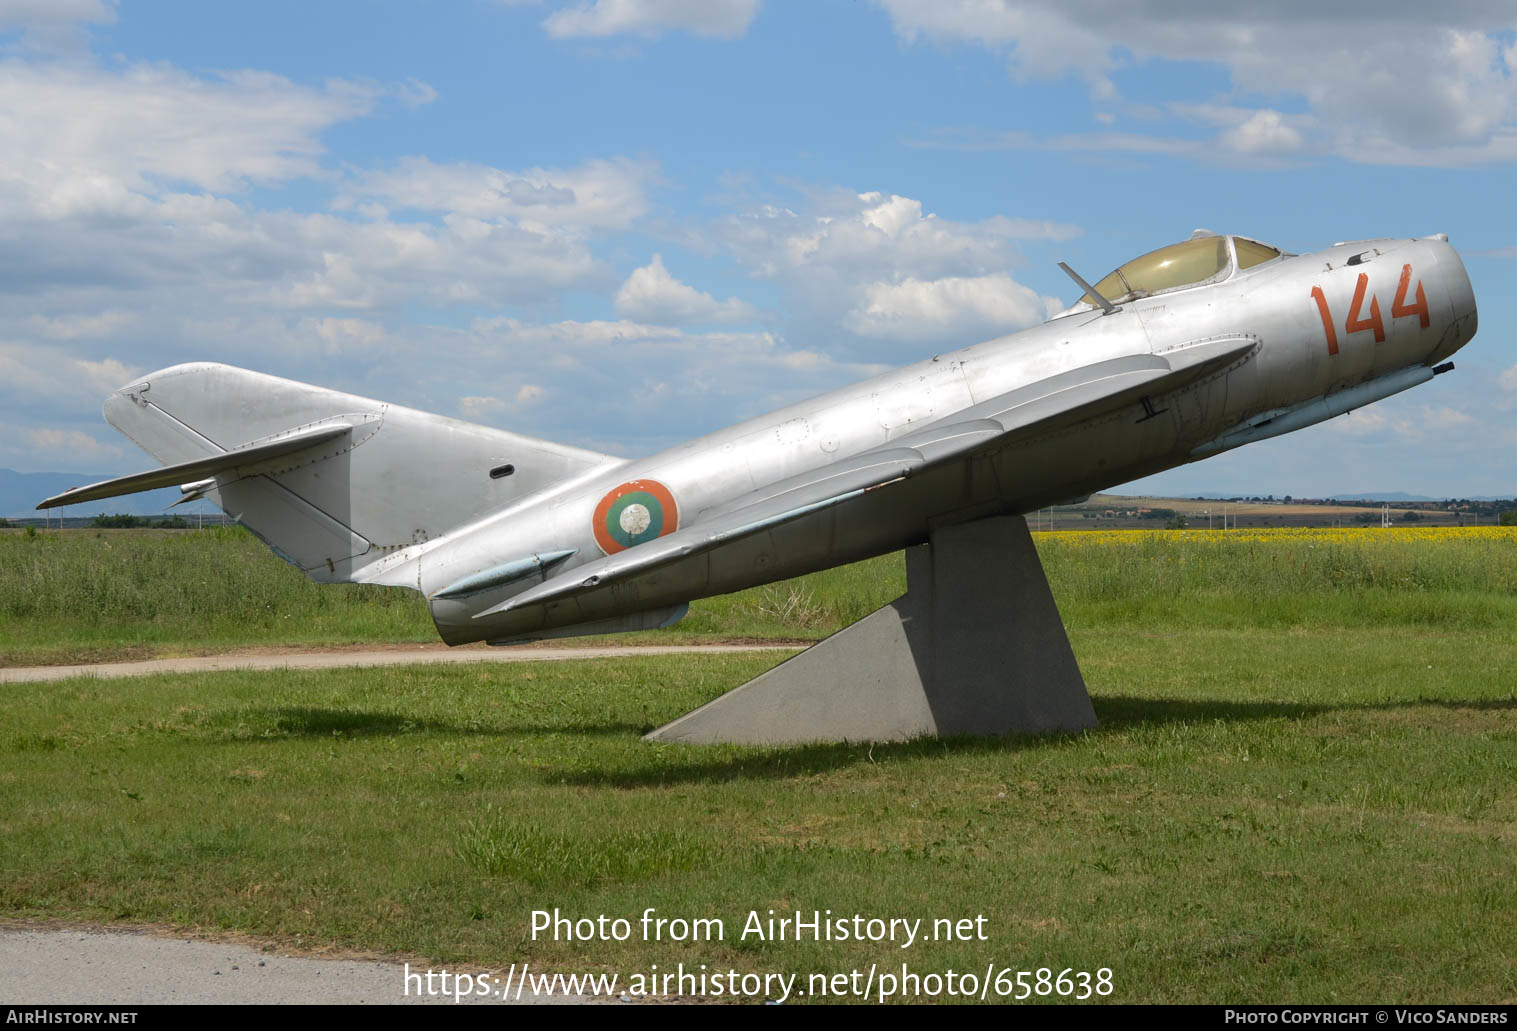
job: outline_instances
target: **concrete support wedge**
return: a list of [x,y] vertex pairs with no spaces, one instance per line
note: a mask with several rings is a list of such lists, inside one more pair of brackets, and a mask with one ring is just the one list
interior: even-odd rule
[[1022,518],[999,516],[935,530],[928,545],[907,550],[908,593],[767,672],[647,735],[648,740],[694,743],[790,744],[845,741],[893,741],[925,736],[1034,734],[1094,728],[1095,714],[1027,527]]

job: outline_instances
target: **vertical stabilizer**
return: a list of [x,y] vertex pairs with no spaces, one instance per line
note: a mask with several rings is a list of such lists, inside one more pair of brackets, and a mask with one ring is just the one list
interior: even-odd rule
[[273,464],[218,475],[202,492],[317,581],[350,581],[358,569],[399,548],[435,538],[564,479],[621,462],[612,457],[370,399],[224,365],[198,363],[172,367],[137,379],[108,398],[103,411],[108,422],[166,465],[195,461],[294,432],[346,425],[349,431]]

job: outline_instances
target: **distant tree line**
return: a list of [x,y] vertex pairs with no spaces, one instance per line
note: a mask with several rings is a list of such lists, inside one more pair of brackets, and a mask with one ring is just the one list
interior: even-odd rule
[[1194,498],[1198,501],[1207,500],[1220,502],[1269,504],[1276,503],[1355,507],[1378,507],[1386,503],[1399,510],[1445,511],[1492,517],[1511,511],[1517,511],[1517,499],[1474,500],[1462,498],[1431,501],[1399,500],[1384,501],[1366,498],[1317,498],[1285,496],[1278,499],[1273,495],[1257,496],[1240,496],[1228,498]]
[[116,513],[96,515],[91,522],[91,527],[118,529],[145,528],[188,529],[194,525],[180,515],[155,518]]

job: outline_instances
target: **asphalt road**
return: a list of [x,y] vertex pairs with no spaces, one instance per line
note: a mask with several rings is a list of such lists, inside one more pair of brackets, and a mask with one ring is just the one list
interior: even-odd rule
[[[0,1004],[30,1005],[267,1004],[455,1004],[451,995],[427,995],[423,976],[411,979],[408,992],[405,964],[346,958],[328,959],[292,957],[246,945],[223,944],[118,931],[0,928]],[[513,990],[508,997],[468,995],[461,1004],[576,1004],[592,1001],[581,995],[536,995],[524,989],[518,1001]],[[431,984],[436,989],[444,983],[435,976]]]

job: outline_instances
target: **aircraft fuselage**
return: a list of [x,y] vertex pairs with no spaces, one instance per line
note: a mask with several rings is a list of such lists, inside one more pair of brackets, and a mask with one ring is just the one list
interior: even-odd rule
[[[679,618],[684,602],[778,580],[922,543],[935,525],[1037,509],[1182,464],[1230,446],[1228,434],[1253,419],[1444,360],[1474,335],[1476,306],[1462,262],[1444,239],[1436,238],[1361,241],[1266,262],[1215,283],[1129,300],[1110,314],[1098,308],[1073,312],[1024,331],[931,358],[639,459],[597,469],[428,543],[376,562],[363,580],[417,586],[428,595],[440,633],[450,642],[515,639],[653,625]],[[1226,338],[1251,338],[1257,343],[1244,357],[1175,390],[927,469],[916,475],[587,596],[476,617],[554,575],[700,520],[732,499],[888,443],[998,396],[1098,362],[1136,355],[1172,356]],[[511,558],[554,556],[554,568],[495,589],[438,598],[436,593]]]

